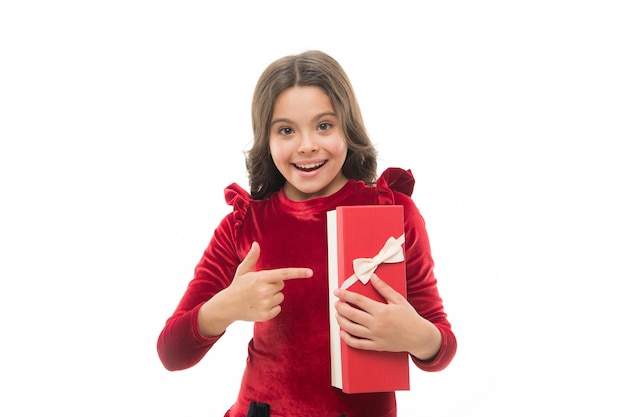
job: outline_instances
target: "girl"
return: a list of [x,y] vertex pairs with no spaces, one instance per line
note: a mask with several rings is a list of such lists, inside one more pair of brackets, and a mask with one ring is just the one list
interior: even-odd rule
[[237,400],[224,417],[243,417],[259,403],[269,404],[272,417],[318,416],[325,417],[396,417],[395,393],[346,394],[330,385],[330,366],[327,267],[326,213],[340,205],[395,204],[404,206],[405,228],[405,247],[408,297],[404,298],[376,276],[371,279],[372,285],[388,302],[380,303],[346,290],[337,290],[336,318],[342,330],[341,338],[349,345],[359,349],[409,352],[415,365],[426,371],[439,371],[449,364],[456,352],[456,341],[439,297],[427,235],[422,217],[410,197],[414,182],[409,170],[389,169],[376,181],[376,152],[367,135],[352,87],[344,71],[334,59],[318,50],[284,57],[270,65],[260,77],[253,96],[252,111],[254,142],[246,158],[251,195],[234,183],[225,190],[226,200],[234,210],[222,220],[195,270],[195,274],[173,315],[168,319],[158,339],[157,348],[162,363],[169,370],[186,369],[198,363],[231,324],[238,320],[254,321],[254,334],[249,344],[249,356]]

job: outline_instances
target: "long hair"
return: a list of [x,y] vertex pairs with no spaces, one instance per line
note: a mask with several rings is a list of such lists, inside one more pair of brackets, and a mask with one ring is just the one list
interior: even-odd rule
[[342,169],[343,174],[350,179],[361,180],[369,184],[376,182],[377,153],[367,134],[362,118],[359,106],[351,84],[343,69],[335,59],[320,51],[309,51],[296,55],[285,56],[271,63],[262,74],[258,81],[253,95],[252,108],[253,145],[246,155],[246,165],[248,173],[251,196],[255,199],[264,199],[284,185],[285,179],[275,165],[271,157],[269,143],[270,128],[274,104],[278,96],[286,89],[297,86],[315,86],[320,88],[328,95],[340,121],[348,147],[347,156]]

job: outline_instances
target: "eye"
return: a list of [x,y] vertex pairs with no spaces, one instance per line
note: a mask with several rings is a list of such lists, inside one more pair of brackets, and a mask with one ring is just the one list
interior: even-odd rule
[[326,131],[331,129],[332,126],[333,125],[327,122],[322,122],[324,123],[320,123],[320,124],[318,127],[319,130],[322,131]]
[[289,135],[293,133],[293,130],[291,128],[287,127],[283,127],[279,129],[279,133],[282,135]]

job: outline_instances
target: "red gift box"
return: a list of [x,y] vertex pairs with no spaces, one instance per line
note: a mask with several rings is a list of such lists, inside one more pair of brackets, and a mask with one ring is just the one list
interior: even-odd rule
[[381,302],[386,301],[373,287],[369,279],[373,271],[384,281],[406,298],[406,270],[403,252],[404,234],[403,206],[395,205],[367,206],[343,206],[327,213],[329,298],[331,356],[331,384],[346,393],[383,392],[409,389],[409,360],[407,352],[385,352],[356,349],[348,346],[341,340],[334,305],[337,300],[333,293],[336,288],[343,287]]

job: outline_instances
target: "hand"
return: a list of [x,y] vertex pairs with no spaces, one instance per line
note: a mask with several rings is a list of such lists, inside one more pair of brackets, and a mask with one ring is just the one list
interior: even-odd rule
[[338,289],[333,293],[340,299],[335,304],[337,320],[341,329],[341,336],[347,345],[358,349],[397,352],[406,351],[423,360],[427,360],[435,356],[439,350],[441,343],[441,335],[439,331],[432,323],[420,316],[410,303],[400,294],[373,273],[370,281],[373,286],[386,301],[386,303],[379,302],[349,290]]
[[233,305],[239,309],[238,320],[251,321],[266,321],[272,319],[280,313],[281,309],[280,305],[285,298],[282,292],[285,280],[308,278],[314,273],[308,268],[284,268],[269,270],[255,271],[255,267],[260,255],[260,246],[254,241],[250,250],[237,269],[232,283],[226,290]]
[[269,270],[255,271],[255,267],[260,255],[260,246],[254,241],[250,250],[238,267],[232,282],[230,286],[221,291],[203,304],[198,315],[198,327],[201,334],[206,337],[212,337],[222,334],[230,324],[236,321],[266,321],[272,319],[280,313],[281,309],[280,305],[285,298],[282,292],[285,280],[304,278],[310,278],[314,272],[308,268],[284,268]]

